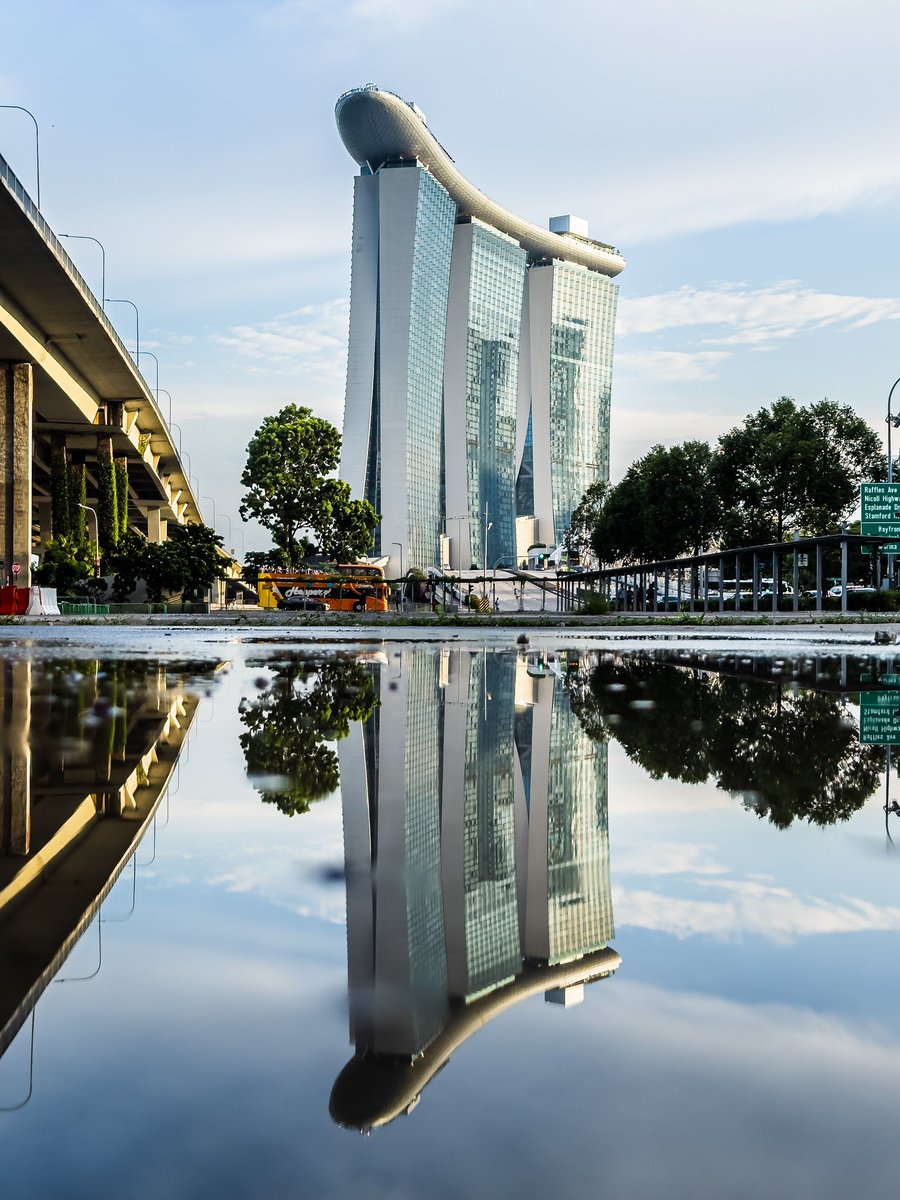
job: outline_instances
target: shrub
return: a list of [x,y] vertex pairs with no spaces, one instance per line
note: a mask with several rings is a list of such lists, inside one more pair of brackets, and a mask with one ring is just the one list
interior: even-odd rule
[[582,591],[579,596],[578,603],[578,612],[585,615],[604,615],[610,612],[612,608],[610,601],[600,593],[588,591]]
[[69,537],[61,536],[51,539],[45,546],[40,565],[33,573],[33,583],[43,587],[55,587],[60,594],[71,592],[78,581],[91,577],[94,573],[93,551],[91,547],[84,543],[79,544]]

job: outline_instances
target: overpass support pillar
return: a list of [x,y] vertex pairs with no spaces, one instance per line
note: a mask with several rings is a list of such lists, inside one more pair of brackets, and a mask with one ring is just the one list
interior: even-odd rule
[[28,363],[0,364],[0,525],[2,569],[0,573],[4,584],[14,562],[20,563],[20,572],[17,579],[18,585],[31,586],[30,568],[32,519],[32,462],[33,388],[32,365]]
[[27,662],[7,662],[0,666],[0,713],[6,733],[0,753],[0,855],[27,856],[30,850],[31,814],[31,780],[29,739],[31,708],[31,663]]
[[159,544],[163,543],[167,537],[167,523],[161,516],[161,509],[157,508],[149,508],[146,513],[148,542]]

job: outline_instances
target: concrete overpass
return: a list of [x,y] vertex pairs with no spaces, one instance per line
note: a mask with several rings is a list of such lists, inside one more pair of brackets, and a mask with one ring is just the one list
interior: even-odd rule
[[98,503],[98,461],[111,457],[128,465],[129,524],[155,541],[165,540],[168,522],[201,522],[200,508],[166,422],[148,386],[102,308],[54,234],[4,159],[0,156],[0,535],[0,582],[5,582],[13,560],[21,564],[20,584],[28,584],[29,557],[52,537],[51,464],[54,454],[85,465],[89,505]]

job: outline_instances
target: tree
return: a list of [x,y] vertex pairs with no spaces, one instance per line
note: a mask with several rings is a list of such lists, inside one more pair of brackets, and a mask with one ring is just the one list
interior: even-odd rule
[[629,468],[620,484],[608,491],[594,525],[591,544],[601,561],[663,559],[704,550],[717,531],[719,507],[715,487],[713,450],[704,442],[690,441],[670,448],[657,445]]
[[93,549],[87,542],[78,542],[70,536],[58,535],[49,540],[43,550],[41,564],[33,573],[34,584],[45,587],[55,587],[60,596],[71,593],[80,581],[90,578],[94,574]]
[[103,555],[103,573],[114,576],[112,584],[112,597],[117,602],[125,602],[135,589],[138,579],[143,578],[145,571],[145,558],[148,546],[146,538],[136,530],[129,530],[112,548],[105,551]]
[[307,811],[312,803],[334,792],[339,782],[338,756],[330,744],[347,736],[351,722],[368,720],[377,704],[372,674],[362,663],[337,659],[318,663],[292,656],[277,672],[271,686],[254,699],[242,699],[239,711],[244,730],[239,739],[245,755],[248,776],[256,779],[263,800],[276,806],[289,817]]
[[610,488],[608,481],[598,479],[588,487],[572,514],[570,527],[565,537],[566,550],[583,557],[591,547],[591,540],[594,528],[599,520],[603,505]]
[[199,601],[212,585],[213,581],[225,575],[224,567],[225,559],[221,556],[222,538],[213,529],[202,524],[170,525],[169,540],[163,547],[169,558],[171,591],[181,590],[183,602]]
[[824,533],[841,526],[859,502],[859,486],[862,481],[884,479],[886,463],[878,436],[851,408],[826,400],[803,409],[791,397],[783,396],[769,408],[762,408],[720,439],[715,471],[716,483],[723,506],[723,541],[730,546],[782,541],[792,528],[811,533]]
[[114,548],[104,553],[103,560],[104,573],[113,575],[112,594],[115,600],[122,601],[132,594],[139,580],[145,580],[149,600],[159,602],[165,593],[181,593],[183,601],[190,602],[200,599],[211,586],[214,580],[224,576],[224,560],[219,552],[223,540],[210,527],[198,524],[170,526],[169,540],[161,544],[149,543],[143,535],[130,528]]
[[380,517],[366,500],[351,501],[349,485],[327,476],[338,467],[341,440],[338,432],[328,421],[313,416],[310,409],[290,404],[274,416],[266,417],[247,447],[247,462],[240,481],[247,489],[239,508],[243,519],[255,518],[271,533],[276,547],[286,552],[289,567],[298,567],[305,553],[301,530],[312,530],[320,540],[323,552],[346,562],[360,557],[372,544],[372,532]]

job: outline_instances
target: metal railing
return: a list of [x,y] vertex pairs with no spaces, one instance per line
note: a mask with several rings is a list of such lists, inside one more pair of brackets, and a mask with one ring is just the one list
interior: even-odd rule
[[[827,596],[825,557],[829,552],[840,555],[839,571],[831,577],[838,580],[840,611],[849,612],[848,597],[855,586],[849,583],[848,560],[850,550],[874,552],[877,565],[874,592],[881,591],[879,546],[894,539],[841,533],[710,552],[698,555],[618,565],[591,572],[557,575],[558,608],[565,612],[579,607],[580,592],[600,593],[618,610],[647,614],[673,611],[702,612],[783,612],[783,600],[788,602],[790,611],[801,612],[800,575],[800,555],[814,559],[815,587],[805,599],[815,601],[815,609],[824,610]],[[793,558],[790,564],[791,585],[785,585],[783,566],[787,557]],[[742,590],[743,571],[750,586]]]

